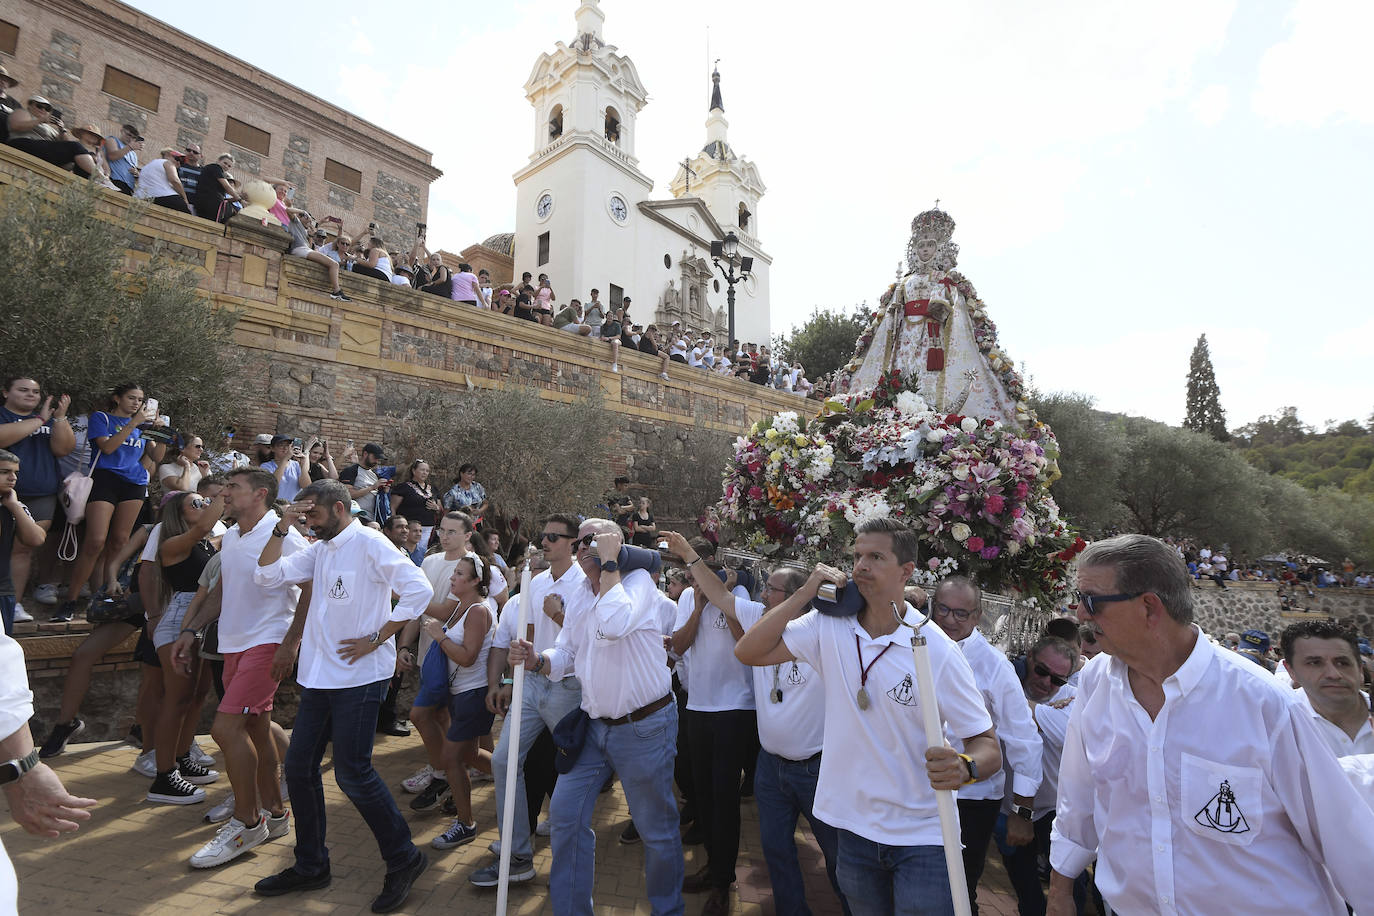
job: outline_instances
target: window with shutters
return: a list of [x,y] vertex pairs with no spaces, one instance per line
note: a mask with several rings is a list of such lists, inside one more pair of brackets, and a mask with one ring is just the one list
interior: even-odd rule
[[160,99],[160,86],[113,67],[106,66],[103,79],[102,91],[150,111],[158,112]]
[[325,159],[325,180],[355,193],[361,193],[362,176],[361,172],[329,158]]
[[16,54],[19,34],[19,26],[0,19],[0,52],[12,56]]
[[271,134],[267,132],[232,117],[227,117],[224,139],[232,144],[263,155],[270,155]]

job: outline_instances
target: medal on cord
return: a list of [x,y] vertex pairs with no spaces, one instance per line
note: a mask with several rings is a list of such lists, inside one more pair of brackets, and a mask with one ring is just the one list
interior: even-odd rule
[[868,710],[871,704],[869,695],[866,689],[866,683],[869,673],[873,667],[886,651],[891,647],[892,643],[888,643],[865,667],[863,663],[859,634],[855,632],[856,650],[861,674],[860,679],[861,683],[856,695],[857,705],[862,712]]
[[780,688],[780,677],[779,675],[781,664],[775,664],[773,670],[773,687],[769,695],[771,703],[781,703],[782,699],[782,691]]

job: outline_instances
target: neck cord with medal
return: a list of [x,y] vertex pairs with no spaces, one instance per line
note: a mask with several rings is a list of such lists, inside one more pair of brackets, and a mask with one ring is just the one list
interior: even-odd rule
[[773,666],[773,687],[769,695],[772,703],[781,703],[782,699],[782,692],[780,688],[780,670],[781,664],[777,664]]
[[890,641],[865,667],[863,661],[859,634],[855,632],[856,649],[861,675],[860,679],[861,683],[856,695],[857,704],[860,710],[866,710],[870,708],[870,698],[866,688],[866,683],[869,673],[877,662],[891,647]]

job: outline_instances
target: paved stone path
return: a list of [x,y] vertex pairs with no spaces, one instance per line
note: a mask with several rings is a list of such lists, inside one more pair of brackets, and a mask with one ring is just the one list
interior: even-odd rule
[[[194,870],[186,863],[190,855],[212,836],[216,827],[203,823],[204,812],[228,790],[227,776],[207,789],[207,803],[182,807],[154,805],[143,799],[149,781],[129,771],[136,751],[118,743],[72,745],[64,756],[50,761],[72,791],[101,801],[92,818],[77,834],[46,841],[24,834],[5,816],[0,832],[20,878],[20,913],[80,916],[91,913],[184,916],[255,912],[363,914],[381,887],[384,870],[371,834],[326,771],[324,780],[334,881],[327,890],[266,900],[251,894],[252,883],[291,864],[291,840],[283,837],[214,870]],[[444,852],[427,846],[450,822],[440,815],[411,813],[398,786],[423,760],[418,738],[379,738],[374,758],[380,773],[403,799],[402,809],[432,862],[417,884],[404,913],[494,912],[496,893],[470,887],[465,876],[490,859],[486,845],[496,838],[494,788],[488,781],[474,787],[474,811],[481,833],[473,844]],[[594,825],[597,834],[595,902],[598,914],[645,914],[641,849],[617,844],[629,811],[618,786],[598,803]],[[771,916],[773,910],[767,873],[759,847],[756,811],[751,800],[745,802],[734,912],[746,916]],[[512,888],[510,913],[550,914],[548,839],[536,838],[536,880]],[[840,913],[825,876],[820,852],[805,829],[799,831],[809,899],[817,915]],[[1015,900],[994,851],[979,896],[981,913],[991,916],[1016,916]],[[688,874],[705,864],[703,847],[686,849]],[[688,896],[687,913],[695,916],[706,898]],[[201,745],[222,760],[208,736],[201,736]]]

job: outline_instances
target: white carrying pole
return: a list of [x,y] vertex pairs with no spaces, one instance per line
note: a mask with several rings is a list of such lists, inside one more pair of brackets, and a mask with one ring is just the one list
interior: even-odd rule
[[[954,912],[958,916],[971,916],[971,911],[962,856],[962,848],[956,801],[956,792],[952,790],[935,790]],[[930,747],[943,747],[945,743],[935,689],[931,673],[926,640],[921,631],[921,625],[916,625],[911,642],[918,694],[926,740]]]
[[[512,848],[514,814],[519,765],[520,737],[520,722],[522,710],[525,667],[521,664],[512,667],[513,686],[511,702],[503,724],[503,738],[508,747],[505,780],[506,791],[503,809],[496,916],[505,916],[507,909]],[[515,639],[524,639],[526,624],[532,612],[530,608],[531,576],[528,555],[521,576]]]

